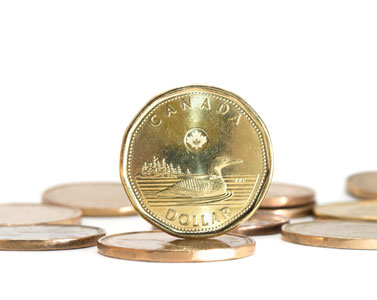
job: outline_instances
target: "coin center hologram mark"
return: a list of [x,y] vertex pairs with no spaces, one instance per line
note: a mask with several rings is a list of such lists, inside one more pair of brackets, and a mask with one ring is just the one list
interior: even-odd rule
[[209,139],[207,133],[202,129],[198,128],[194,128],[189,130],[186,134],[184,138],[184,143],[187,149],[192,152],[199,152],[203,151],[207,147]]

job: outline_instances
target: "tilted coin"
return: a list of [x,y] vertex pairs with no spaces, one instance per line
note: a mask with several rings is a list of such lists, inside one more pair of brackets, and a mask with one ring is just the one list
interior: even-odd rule
[[356,197],[370,199],[377,198],[377,172],[375,171],[373,172],[365,172],[352,175],[348,178],[346,184],[348,192],[352,195]]
[[314,213],[317,217],[326,218],[334,218],[341,219],[358,220],[373,221],[377,221],[377,200],[364,200],[366,201],[350,202],[342,202],[331,204],[325,205],[321,205],[314,208]]
[[372,222],[356,221],[332,220],[319,220],[310,222],[289,224],[283,226],[282,231],[282,239],[289,242],[312,246],[333,248],[356,249],[377,249],[377,223]]
[[84,216],[119,216],[136,214],[136,211],[129,201],[121,183],[91,182],[86,183],[75,183],[56,186],[49,189],[43,194],[42,201],[46,203],[70,206],[81,209]]
[[260,206],[260,207],[265,208],[269,208],[292,207],[312,204],[314,201],[315,193],[312,189],[302,186],[290,184],[282,183],[277,183],[273,182],[270,187],[265,197]]
[[262,121],[250,106],[237,95],[218,88],[203,86],[188,86],[171,90],[152,99],[142,110],[126,131],[122,146],[120,167],[121,179],[128,195],[135,208],[145,219],[168,233],[182,237],[208,237],[222,234],[246,220],[256,211],[268,188],[272,173],[272,151],[268,133]]
[[276,215],[256,212],[250,219],[246,221],[236,228],[231,231],[231,233],[251,236],[258,235],[264,235],[277,233],[281,232],[281,226],[289,222],[289,219],[283,216]]
[[46,204],[10,203],[12,204],[0,204],[0,225],[10,226],[11,225],[26,225],[49,224],[80,224],[81,218],[81,211],[77,208]]
[[313,204],[305,205],[296,207],[282,208],[272,209],[274,208],[261,208],[257,211],[261,213],[266,213],[283,216],[289,218],[298,218],[307,216],[312,215],[313,209],[315,206],[314,202]]
[[87,226],[67,225],[30,225],[26,226],[22,225],[16,226],[0,226],[0,250],[57,250],[81,248],[95,246],[99,238],[105,235],[105,231],[100,228]]
[[228,234],[217,237],[201,239],[184,239],[175,237],[167,234],[161,231],[147,231],[141,232],[126,233],[106,236],[98,240],[98,249],[100,254],[111,257],[129,260],[147,261],[154,262],[201,262],[227,260],[241,258],[252,255],[255,251],[255,241],[249,237],[231,234]]

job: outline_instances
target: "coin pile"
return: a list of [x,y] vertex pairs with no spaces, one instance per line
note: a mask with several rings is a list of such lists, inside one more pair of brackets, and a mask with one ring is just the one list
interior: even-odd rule
[[[226,260],[245,257],[254,254],[257,242],[250,236],[282,233],[282,239],[289,242],[314,246],[355,249],[377,249],[377,205],[377,200],[371,200],[315,206],[315,193],[311,188],[283,183],[271,183],[273,162],[271,144],[268,132],[263,122],[253,109],[240,97],[232,93],[218,88],[194,85],[168,91],[154,98],[145,106],[126,130],[122,144],[120,163],[121,183],[94,182],[65,184],[53,187],[44,192],[41,204],[0,204],[0,250],[54,250],[82,248],[97,245],[100,254],[110,257],[131,260],[163,262],[196,262]],[[138,214],[151,223],[154,229],[150,231],[126,232],[107,236],[102,228],[79,225],[83,216],[125,217]],[[363,198],[377,198],[377,171],[350,176],[347,181],[347,189],[352,195]],[[312,215],[312,211],[319,220],[289,224],[290,219]]]

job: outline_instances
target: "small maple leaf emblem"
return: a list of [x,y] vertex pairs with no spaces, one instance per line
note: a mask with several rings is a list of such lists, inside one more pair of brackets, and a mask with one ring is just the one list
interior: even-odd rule
[[207,142],[207,137],[197,130],[196,130],[192,132],[187,136],[186,141],[191,147],[197,150],[203,147]]

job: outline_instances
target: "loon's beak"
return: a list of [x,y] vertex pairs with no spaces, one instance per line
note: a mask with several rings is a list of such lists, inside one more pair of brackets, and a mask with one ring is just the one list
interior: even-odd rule
[[228,164],[231,165],[243,163],[243,160],[240,160],[236,159],[234,160],[230,160]]

